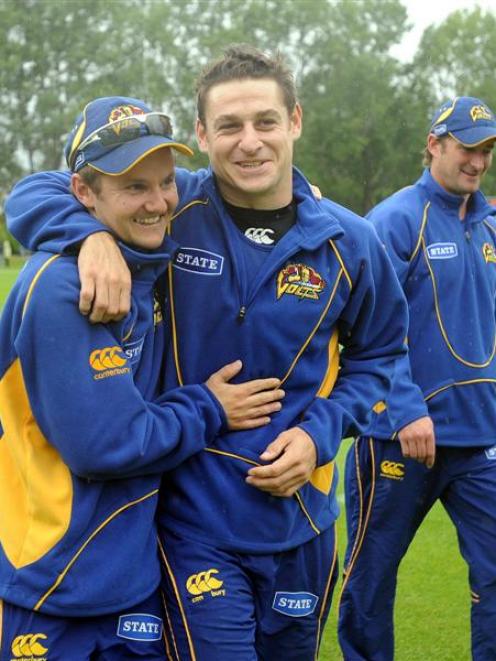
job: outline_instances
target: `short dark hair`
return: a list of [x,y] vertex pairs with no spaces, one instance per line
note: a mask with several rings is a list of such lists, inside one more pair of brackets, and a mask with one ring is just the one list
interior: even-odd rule
[[102,173],[101,173],[90,166],[86,164],[78,173],[85,184],[97,195],[99,195],[101,191],[101,181]]
[[297,102],[297,93],[293,73],[286,64],[281,53],[277,52],[271,57],[260,50],[248,44],[232,44],[226,48],[222,57],[210,64],[202,70],[196,84],[197,98],[197,111],[199,120],[205,125],[205,106],[207,93],[214,86],[221,83],[235,80],[272,78],[280,87],[283,94],[284,103],[290,115],[293,111]]

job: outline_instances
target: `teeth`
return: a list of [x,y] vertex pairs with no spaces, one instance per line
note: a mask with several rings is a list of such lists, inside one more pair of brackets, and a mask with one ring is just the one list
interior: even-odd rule
[[135,218],[134,220],[137,224],[144,225],[152,225],[157,223],[161,221],[161,216],[153,216],[155,217],[143,218]]
[[241,167],[246,168],[252,168],[259,167],[264,162],[260,161],[252,161],[248,162],[240,162]]

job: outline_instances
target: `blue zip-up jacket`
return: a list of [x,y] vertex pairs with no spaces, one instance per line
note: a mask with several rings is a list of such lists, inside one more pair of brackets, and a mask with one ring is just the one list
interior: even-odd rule
[[156,396],[165,335],[160,307],[154,300],[154,285],[171,256],[163,252],[144,254],[122,247],[133,277],[131,312],[122,322],[91,325],[78,311],[79,281],[75,257],[38,252],[27,263],[8,298],[0,320],[0,516],[0,598],[24,608],[61,616],[89,616],[118,611],[142,601],[159,585],[160,573],[157,551],[155,517],[161,472],[170,469],[212,441],[223,422],[217,401],[204,386],[189,386],[163,396]]
[[496,444],[496,317],[495,312],[496,290],[496,224],[495,211],[480,192],[471,195],[465,219],[460,221],[459,209],[464,198],[446,192],[432,177],[429,170],[425,170],[422,176],[414,185],[401,190],[382,202],[370,212],[369,216],[388,252],[408,301],[410,321],[408,336],[409,358],[399,363],[391,396],[387,399],[387,409],[377,417],[368,433],[380,439],[388,439],[409,422],[428,414],[433,418],[437,444],[449,446],[487,446]]
[[[406,304],[390,262],[371,225],[349,211],[328,200],[316,201],[305,178],[294,170],[294,196],[297,206],[297,223],[269,253],[257,277],[249,278],[250,268],[245,264],[249,251],[243,249],[244,238],[227,215],[210,171],[195,174],[177,173],[181,202],[172,224],[173,239],[181,245],[167,274],[168,306],[172,340],[165,364],[165,389],[202,380],[213,368],[240,357],[244,361],[239,380],[278,376],[286,392],[283,407],[267,427],[244,432],[224,432],[201,453],[166,474],[159,522],[162,529],[177,531],[188,538],[239,551],[270,553],[298,546],[331,525],[339,512],[335,497],[336,476],[333,461],[343,435],[362,432],[375,405],[383,399],[389,386],[395,360],[406,351],[404,343],[407,326]],[[25,180],[22,189],[34,193],[30,201],[38,217],[50,218],[49,225],[33,227],[32,213],[15,190],[7,207],[13,232],[23,243],[28,238],[58,246],[82,239],[85,235],[102,228],[88,219],[76,202],[70,219],[62,208],[68,179],[52,173]],[[292,498],[276,498],[244,483],[248,468],[259,463],[259,454],[282,432],[298,424],[315,440],[319,464],[310,481]]]

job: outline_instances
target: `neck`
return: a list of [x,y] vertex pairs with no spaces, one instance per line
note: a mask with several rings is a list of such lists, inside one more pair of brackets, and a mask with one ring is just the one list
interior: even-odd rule
[[291,171],[285,181],[279,181],[274,189],[259,191],[242,190],[221,179],[216,176],[216,182],[222,198],[228,203],[237,207],[258,210],[273,210],[280,209],[290,204],[293,198],[292,173]]
[[254,210],[267,210],[265,211],[277,210],[287,206],[292,202],[292,191],[287,195],[282,196],[278,195],[270,196],[256,196],[237,194],[233,194],[228,190],[223,189],[219,187],[222,198],[229,204],[235,207],[244,208]]
[[457,195],[463,198],[459,208],[459,215],[460,221],[464,219],[466,215],[468,202],[472,193],[458,193],[452,190],[447,189],[444,183],[442,178],[438,176],[431,166],[430,171],[432,177],[441,188],[448,193],[452,195]]

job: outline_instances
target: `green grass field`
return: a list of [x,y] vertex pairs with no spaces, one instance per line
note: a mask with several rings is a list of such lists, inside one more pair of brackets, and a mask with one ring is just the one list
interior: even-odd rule
[[18,272],[18,267],[10,268],[0,267],[0,310],[17,276]]
[[[470,661],[469,617],[470,599],[467,578],[467,569],[459,554],[454,528],[440,505],[436,505],[427,518],[416,537],[400,569],[395,617],[396,627],[396,652],[395,661]],[[336,631],[338,586],[335,591],[331,614],[324,636],[320,657],[321,661],[336,661],[342,658],[337,642]],[[18,273],[18,268],[0,268],[0,309]],[[340,550],[340,558],[344,558],[346,535],[344,515],[338,521],[338,534]],[[350,442],[344,441],[338,457],[338,464],[341,476],[344,457]],[[342,503],[342,489],[339,496]]]

